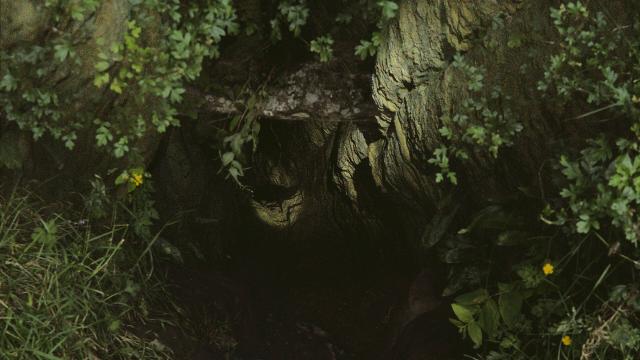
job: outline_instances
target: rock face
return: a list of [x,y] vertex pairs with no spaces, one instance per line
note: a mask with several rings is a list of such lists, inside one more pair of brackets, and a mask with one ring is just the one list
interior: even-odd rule
[[[517,191],[518,187],[538,187],[545,170],[544,165],[557,141],[576,141],[593,131],[586,123],[563,121],[565,110],[553,105],[551,99],[542,99],[536,88],[552,49],[548,47],[556,36],[549,14],[549,8],[556,5],[551,1],[432,1],[406,0],[401,2],[397,18],[389,25],[385,38],[378,51],[371,87],[373,100],[378,110],[370,122],[351,121],[347,116],[336,126],[321,122],[322,112],[307,119],[305,126],[310,134],[320,128],[326,136],[308,145],[301,144],[290,157],[302,158],[297,168],[304,167],[304,154],[308,154],[307,149],[323,148],[326,156],[313,167],[324,167],[322,181],[329,181],[330,187],[325,190],[348,204],[353,211],[352,215],[368,225],[375,224],[382,228],[394,228],[393,237],[416,241],[446,193],[455,192],[468,205],[491,198],[496,199]],[[485,70],[485,88],[499,86],[505,97],[509,97],[510,111],[524,129],[515,139],[513,146],[502,146],[496,159],[485,151],[471,151],[470,159],[455,164],[460,183],[455,189],[435,182],[436,168],[428,162],[436,148],[447,141],[438,133],[445,117],[451,118],[461,111],[462,103],[471,96],[466,81],[452,65],[455,54],[462,54],[468,62]],[[321,79],[317,86],[324,87]]]
[[[499,195],[506,182],[531,182],[545,154],[546,135],[558,129],[551,112],[531,97],[534,80],[519,74],[523,63],[534,69],[542,62],[544,49],[529,55],[529,44],[519,47],[508,46],[509,34],[527,32],[547,37],[551,32],[548,17],[549,1],[430,1],[406,0],[401,2],[398,16],[391,22],[377,56],[374,74],[352,72],[336,61],[333,65],[299,64],[278,71],[266,88],[259,115],[263,125],[259,149],[245,181],[255,189],[254,199],[247,204],[256,218],[274,230],[309,227],[310,218],[319,227],[335,227],[339,233],[351,222],[360,223],[369,235],[382,239],[389,236],[415,241],[434,212],[445,188],[435,183],[435,168],[427,163],[433,152],[443,141],[438,132],[442,116],[454,114],[460,102],[467,97],[465,85],[451,68],[454,55],[460,52],[487,71],[487,77],[502,86],[520,107],[518,114],[527,131],[512,149],[506,149],[496,161],[480,154],[460,166],[461,189],[468,194]],[[61,77],[58,87],[83,92],[89,99],[97,93],[90,81],[95,74],[91,64],[99,51],[96,39],[103,38],[106,45],[122,37],[126,27],[129,2],[125,0],[103,1],[95,14],[83,24],[91,35],[79,48],[82,66]],[[2,11],[1,49],[6,49],[29,42],[50,31],[47,12],[30,0],[13,1],[0,0]],[[236,85],[249,76],[243,63],[247,49],[231,44],[227,56],[211,64],[212,82],[235,73]],[[206,95],[203,111],[210,114],[235,115],[239,109],[223,96]],[[154,157],[158,140],[154,138],[141,145],[147,159]],[[259,0],[241,2],[252,9],[261,7]],[[502,165],[515,159],[519,166],[510,163],[508,175]],[[93,165],[99,161],[75,162],[80,165]],[[92,172],[91,166],[72,171]],[[394,230],[385,235],[378,233],[385,228]],[[245,38],[236,41],[255,44]],[[91,143],[82,150],[88,154]]]
[[[267,170],[255,173],[256,181],[282,188],[277,179],[296,178],[297,189],[289,197],[272,199],[267,206],[256,205],[258,217],[278,219],[270,225],[280,229],[295,226],[296,221],[285,221],[286,216],[278,212],[291,210],[296,219],[305,219],[300,213],[312,203],[325,208],[335,207],[334,198],[344,205],[349,216],[374,229],[394,228],[393,237],[414,241],[420,237],[426,223],[434,213],[447,187],[434,182],[436,169],[427,161],[443,140],[438,131],[443,116],[453,116],[468,94],[465,83],[451,66],[455,54],[463,54],[475,64],[486,69],[488,83],[501,85],[517,106],[519,120],[528,129],[512,148],[502,149],[498,160],[479,154],[460,166],[461,185],[457,191],[471,195],[468,200],[501,195],[506,185],[531,183],[546,152],[547,134],[558,127],[550,111],[531,96],[535,85],[535,71],[521,72],[523,63],[538,71],[548,54],[543,47],[532,51],[525,46],[509,46],[509,35],[530,31],[541,37],[553,37],[547,13],[551,2],[487,1],[433,1],[406,0],[401,2],[398,16],[390,25],[379,50],[371,83],[355,82],[352,75],[342,74],[343,82],[336,82],[335,67],[304,66],[270,85],[263,116],[266,122],[278,122],[280,147],[288,151],[262,151],[255,166]],[[272,166],[275,157],[295,162],[295,166]],[[224,101],[217,99],[209,111],[224,113]],[[335,222],[335,215],[323,218],[314,217],[316,222]],[[508,175],[503,165],[516,159],[516,164],[510,164]],[[362,96],[371,90],[371,101]],[[370,111],[373,104],[378,111]]]
[[[485,49],[482,37],[501,35],[492,32],[491,25],[494,18],[506,19],[508,29],[514,17],[528,16],[538,11],[545,11],[545,4],[535,9],[513,1],[429,1],[402,1],[397,21],[390,26],[386,41],[379,50],[373,84],[373,97],[381,112],[378,118],[378,130],[386,136],[368,144],[368,159],[377,188],[406,205],[406,228],[420,228],[420,223],[429,218],[442,195],[441,190],[447,187],[435,183],[435,169],[427,164],[435,148],[442,144],[443,139],[438,132],[443,116],[454,116],[458,106],[467,96],[465,86],[451,69],[454,54],[463,54],[487,69],[491,77],[500,79],[502,75],[520,64],[509,64],[497,54],[507,49],[506,40],[500,38],[493,49]],[[495,165],[480,157],[462,165],[462,187],[468,187],[471,193],[479,191],[485,194],[498,187],[495,183],[499,177]],[[546,14],[542,13],[540,17],[546,20]]]
[[516,10],[505,2],[472,1],[468,2],[440,1],[435,2],[405,1],[400,8],[397,22],[390,26],[386,41],[379,50],[373,85],[375,101],[383,112],[379,117],[380,131],[386,134],[384,138],[370,145],[369,157],[375,182],[383,190],[406,194],[415,194],[426,200],[437,198],[437,190],[433,189],[433,175],[425,171],[425,161],[442,140],[438,132],[441,116],[451,111],[454,104],[463,94],[457,89],[453,89],[452,78],[446,75],[455,54],[465,52],[472,47],[472,33],[493,17],[503,12],[511,13]]

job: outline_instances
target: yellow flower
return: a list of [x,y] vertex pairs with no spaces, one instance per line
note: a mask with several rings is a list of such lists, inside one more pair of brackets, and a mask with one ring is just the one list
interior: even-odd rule
[[563,336],[561,340],[562,344],[566,346],[570,346],[572,344],[572,340],[570,336],[566,335],[564,336]]
[[542,268],[543,273],[548,276],[549,275],[553,274],[554,270],[554,266],[550,263],[548,262],[544,264]]
[[134,173],[130,179],[133,184],[137,187],[139,187],[143,182],[143,174],[141,173]]

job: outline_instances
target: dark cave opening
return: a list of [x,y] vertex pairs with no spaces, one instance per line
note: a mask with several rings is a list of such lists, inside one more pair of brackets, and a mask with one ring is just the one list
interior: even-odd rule
[[[401,337],[421,336],[419,332],[397,334],[407,311],[407,299],[412,283],[421,269],[413,251],[394,227],[393,206],[373,191],[375,187],[368,164],[364,162],[355,170],[354,181],[361,196],[358,200],[361,208],[370,213],[364,219],[330,184],[331,155],[323,148],[314,148],[304,136],[304,123],[265,121],[257,154],[247,176],[250,192],[240,189],[230,180],[225,180],[217,171],[220,166],[217,155],[203,142],[188,139],[191,133],[187,126],[176,130],[169,141],[164,157],[155,163],[154,177],[158,179],[159,208],[164,215],[182,213],[179,225],[168,228],[164,235],[182,250],[185,260],[183,265],[169,264],[164,268],[178,298],[187,306],[196,322],[208,317],[223,319],[231,325],[236,345],[236,359],[391,359],[391,351],[402,352],[392,345]],[[304,191],[304,206],[295,222],[284,228],[274,228],[257,219],[253,201],[273,203],[292,196],[297,191]],[[219,345],[202,335],[196,337],[197,344],[186,349],[176,340],[178,351],[202,351],[206,360],[222,353]],[[437,320],[424,315],[428,328],[449,326],[444,309]],[[283,172],[275,183],[270,175],[275,167]],[[375,217],[387,219],[385,223],[372,221]],[[209,191],[212,187],[228,189],[224,191]],[[200,327],[215,326],[215,321]],[[425,329],[415,323],[412,328]]]

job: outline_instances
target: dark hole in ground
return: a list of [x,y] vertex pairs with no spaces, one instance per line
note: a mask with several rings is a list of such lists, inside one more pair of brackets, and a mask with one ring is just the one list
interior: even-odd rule
[[[420,267],[399,239],[402,235],[392,228],[372,228],[355,217],[341,199],[327,190],[326,174],[323,169],[323,150],[291,153],[306,141],[302,136],[279,137],[293,142],[274,141],[278,134],[301,134],[301,130],[278,124],[266,125],[272,138],[262,140],[261,162],[285,163],[284,168],[293,173],[295,187],[272,185],[255,174],[254,185],[261,198],[271,201],[290,196],[293,188],[307,191],[305,207],[299,220],[288,228],[276,230],[260,222],[251,209],[249,196],[238,192],[230,181],[224,181],[218,174],[217,154],[206,146],[206,142],[186,141],[178,135],[167,145],[166,156],[174,158],[156,163],[154,178],[166,181],[158,186],[160,206],[167,215],[182,213],[181,223],[166,231],[165,236],[182,250],[186,261],[183,265],[168,264],[164,269],[173,285],[176,300],[184,311],[190,340],[186,341],[181,329],[168,328],[163,334],[163,340],[185,359],[296,359],[398,359],[447,359],[446,355],[430,356],[459,349],[459,336],[448,322],[449,307],[445,302],[437,309],[437,316],[416,314],[414,321],[407,315],[410,289]],[[374,186],[365,164],[356,170],[356,186],[365,194],[368,187]],[[364,196],[359,200],[364,208],[375,209],[382,199]],[[296,161],[311,162],[315,167],[302,170]],[[253,171],[259,174],[261,163]]]

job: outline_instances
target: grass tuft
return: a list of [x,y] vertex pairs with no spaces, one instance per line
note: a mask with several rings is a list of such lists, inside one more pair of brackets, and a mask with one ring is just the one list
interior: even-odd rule
[[56,206],[44,206],[34,195],[15,193],[6,198],[0,197],[0,359],[171,359],[170,351],[152,335],[145,335],[139,328],[148,314],[144,293],[155,286],[144,262],[147,257],[130,250],[136,246],[127,246],[127,225],[114,225],[98,234],[85,221],[75,221],[57,212]]

